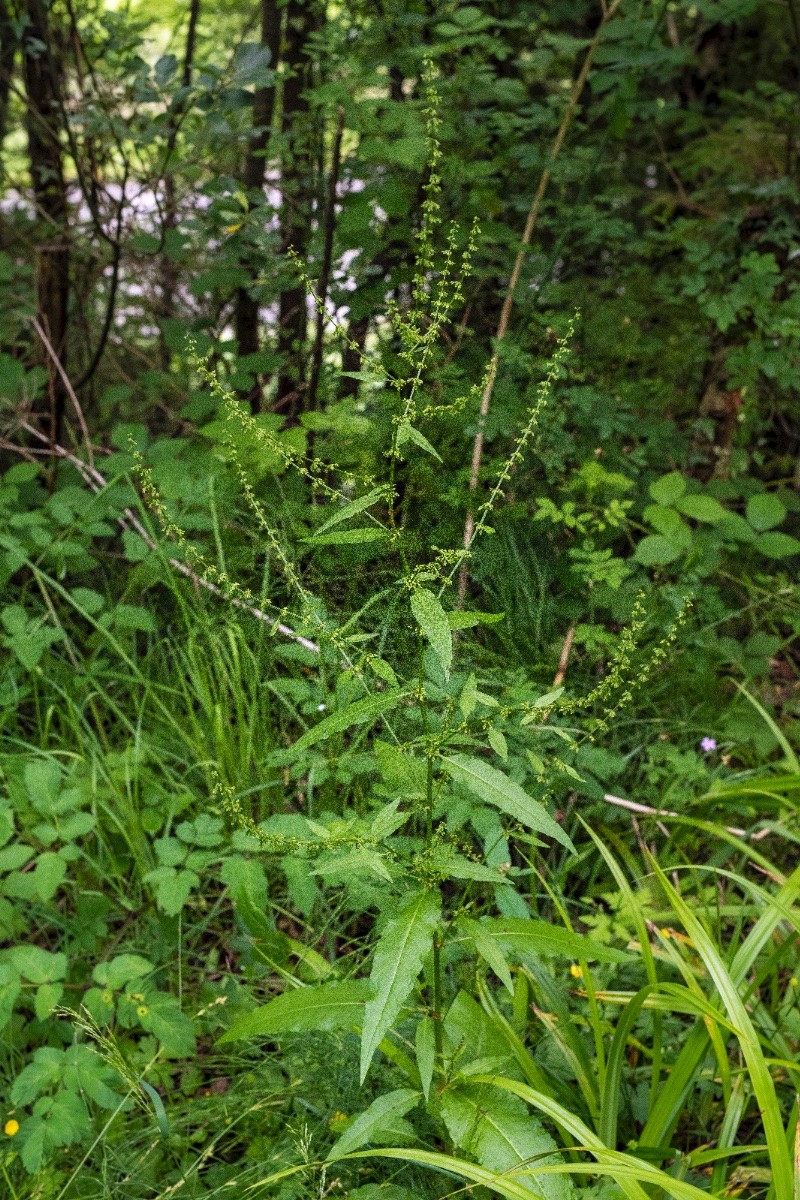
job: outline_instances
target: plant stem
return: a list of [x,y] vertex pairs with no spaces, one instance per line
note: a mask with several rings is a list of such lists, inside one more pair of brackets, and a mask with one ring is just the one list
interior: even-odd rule
[[[542,202],[551,180],[553,165],[561,150],[589,76],[593,58],[605,27],[620,5],[621,0],[614,0],[611,5],[604,9],[602,19],[588,50],[571,92],[570,97],[529,210],[518,253],[515,260],[494,339],[495,349],[481,399],[478,428],[474,441],[469,480],[470,493],[477,489],[483,450],[485,422],[494,388],[498,366],[497,347],[507,333],[516,290],[524,262],[537,222]],[[457,608],[462,609],[465,600],[468,578],[468,565],[465,557],[459,572]],[[475,522],[473,508],[471,504],[467,513],[463,538],[464,549],[469,550],[474,536]]]

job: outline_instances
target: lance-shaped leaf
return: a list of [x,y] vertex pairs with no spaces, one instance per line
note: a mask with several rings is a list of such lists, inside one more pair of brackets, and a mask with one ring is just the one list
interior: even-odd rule
[[534,800],[516,783],[483,760],[462,755],[455,755],[442,759],[443,765],[453,779],[467,787],[481,799],[499,809],[526,826],[558,841],[574,853],[575,849],[571,840],[540,803]]
[[468,918],[461,918],[458,925],[474,943],[476,951],[490,967],[506,987],[509,993],[513,996],[514,988],[508,964],[497,940],[492,937],[481,923]]
[[482,919],[480,926],[486,934],[518,953],[531,951],[537,954],[551,955],[575,959],[615,963],[626,963],[632,961],[631,955],[602,944],[587,936],[572,932],[560,926],[537,920],[521,918]]
[[385,530],[376,525],[374,526],[359,527],[343,531],[338,530],[328,533],[314,535],[303,539],[304,543],[314,546],[333,545],[363,544],[385,539],[387,535]]
[[361,1081],[365,1078],[376,1049],[392,1025],[415,983],[424,959],[431,949],[434,935],[441,917],[441,901],[438,893],[423,891],[416,894],[401,907],[396,916],[386,923],[376,948],[370,977],[371,995],[365,1007],[361,1051]]
[[294,744],[293,749],[298,750],[306,749],[317,742],[347,729],[354,725],[372,720],[396,707],[407,693],[397,690],[393,690],[380,694],[366,697],[330,714],[303,734]]
[[410,603],[414,617],[439,660],[445,675],[449,675],[453,654],[452,635],[447,615],[440,602],[432,592],[423,588],[413,593]]
[[338,982],[306,987],[285,992],[267,1004],[243,1016],[228,1029],[218,1041],[224,1043],[247,1037],[260,1036],[268,1038],[284,1033],[358,1028],[363,1018],[364,1004],[369,989],[365,980],[348,982]]
[[361,497],[354,499],[335,509],[334,514],[327,519],[323,524],[319,526],[312,537],[318,537],[342,522],[360,513],[379,501],[385,495],[386,489],[382,487],[376,487]]
[[334,1161],[370,1142],[374,1142],[389,1133],[393,1133],[398,1118],[404,1115],[418,1104],[420,1097],[419,1092],[406,1088],[402,1088],[380,1096],[362,1113],[356,1118],[335,1143],[328,1155],[328,1161]]

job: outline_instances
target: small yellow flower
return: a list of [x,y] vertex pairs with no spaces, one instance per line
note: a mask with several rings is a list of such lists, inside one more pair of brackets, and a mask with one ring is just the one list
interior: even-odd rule
[[792,977],[790,980],[790,986],[797,988],[800,984],[800,980],[796,977]]
[[147,1006],[142,1004],[137,1007],[137,1016],[141,1018],[147,1016],[149,1010]]
[[570,967],[570,973],[574,978],[578,979],[583,978],[583,971],[580,965],[576,964],[572,964]]
[[107,1004],[111,1004],[113,1001],[113,994],[110,990],[106,990],[101,993],[101,999],[103,1003]]
[[12,1118],[5,1123],[3,1127],[3,1131],[6,1136],[13,1137],[18,1133],[20,1127],[18,1121]]
[[340,1111],[336,1111],[329,1119],[329,1127],[334,1129],[344,1124],[348,1120],[347,1115]]

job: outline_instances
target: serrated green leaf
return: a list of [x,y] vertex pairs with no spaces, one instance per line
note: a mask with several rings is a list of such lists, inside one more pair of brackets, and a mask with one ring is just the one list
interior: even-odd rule
[[150,974],[154,969],[153,963],[139,955],[131,954],[123,954],[116,957],[108,962],[99,964],[94,970],[93,977],[96,982],[113,990],[122,987],[131,980],[142,978]]
[[389,691],[380,694],[367,697],[332,713],[303,734],[294,744],[293,749],[304,750],[317,742],[347,729],[354,725],[375,719],[379,716],[395,708],[408,694],[403,691]]
[[456,630],[475,627],[480,624],[496,624],[505,618],[505,613],[490,613],[479,611],[469,611],[455,610],[447,613],[447,618],[451,629]]
[[365,1007],[361,1049],[360,1077],[363,1082],[377,1047],[392,1025],[415,983],[424,959],[432,947],[433,938],[441,918],[441,900],[439,895],[431,891],[421,891],[405,903],[394,918],[387,922],[376,947],[370,978],[371,995]]
[[500,758],[506,761],[508,757],[508,749],[506,739],[502,732],[494,726],[490,726],[487,732],[487,739],[491,747]]
[[444,877],[456,879],[486,882],[495,885],[509,885],[511,881],[496,870],[479,863],[472,861],[461,855],[453,853],[436,855],[433,864]]
[[425,1016],[418,1021],[415,1036],[415,1049],[416,1061],[425,1100],[428,1101],[435,1065],[436,1052],[435,1047],[436,1036],[433,1018]]
[[[442,1098],[442,1115],[453,1142],[484,1167],[502,1174],[507,1173],[531,1195],[542,1197],[546,1200],[566,1200],[574,1191],[568,1175],[536,1174],[535,1165],[560,1161],[556,1144],[537,1117],[533,1116],[519,1103],[511,1103],[495,1089],[482,1085],[464,1083],[446,1090]],[[530,1173],[518,1169],[532,1160]]]
[[600,943],[587,936],[578,934],[548,922],[519,918],[488,918],[479,922],[485,933],[518,952],[531,951],[537,954],[552,955],[566,958],[615,963],[626,963],[632,961],[630,955]]
[[310,536],[303,539],[304,544],[313,546],[365,544],[385,539],[387,535],[385,530],[377,526],[357,527],[354,529]]
[[33,984],[49,983],[63,979],[66,973],[67,965],[66,955],[61,952],[54,953],[33,945],[19,945],[11,948],[6,954],[7,960],[11,962],[18,973]]
[[465,719],[469,719],[477,705],[477,686],[475,674],[471,672],[461,692],[459,699],[459,707]]
[[371,656],[368,661],[368,665],[373,672],[377,676],[392,687],[397,687],[399,682],[396,673],[388,662],[384,659],[378,656]]
[[34,1008],[37,1019],[43,1021],[47,1019],[61,999],[63,994],[63,988],[61,984],[49,983],[42,983],[37,989],[34,1002]]
[[381,1095],[362,1113],[354,1119],[352,1123],[339,1138],[329,1152],[327,1161],[332,1162],[375,1140],[385,1131],[390,1128],[396,1118],[404,1115],[419,1104],[419,1093],[410,1089],[404,1088]]
[[454,780],[465,786],[482,799],[531,829],[553,838],[574,853],[575,849],[569,837],[546,811],[542,805],[533,799],[518,785],[501,772],[482,760],[461,755],[441,759],[445,768]]
[[385,488],[377,487],[364,495],[346,503],[337,509],[315,532],[313,537],[317,538],[345,520],[362,512],[382,499],[385,493]]
[[441,456],[423,434],[408,422],[404,422],[398,427],[397,446],[400,447],[410,441],[441,462],[442,462]]
[[459,926],[474,943],[476,951],[484,960],[505,986],[510,994],[514,996],[514,987],[510,972],[510,967],[499,946],[497,940],[493,939],[480,922],[467,918],[460,918]]
[[366,980],[327,983],[316,986],[290,990],[277,997],[269,1003],[238,1019],[217,1041],[221,1044],[248,1037],[260,1036],[266,1039],[285,1033],[358,1028],[362,1025],[365,1001],[369,990]]
[[452,663],[453,652],[452,635],[446,612],[437,598],[430,590],[422,588],[412,594],[410,602],[413,615],[440,662],[445,675],[448,677]]

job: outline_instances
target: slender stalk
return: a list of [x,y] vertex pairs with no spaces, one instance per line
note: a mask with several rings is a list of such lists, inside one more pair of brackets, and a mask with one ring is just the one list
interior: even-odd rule
[[[588,79],[593,59],[605,26],[620,7],[621,0],[612,0],[611,4],[604,9],[602,19],[588,50],[571,92],[570,97],[529,210],[518,253],[515,260],[494,339],[495,349],[481,398],[478,427],[473,445],[469,482],[470,493],[477,489],[483,450],[485,425],[496,380],[499,359],[497,348],[506,336],[516,292],[522,269],[538,219],[541,205],[551,180],[554,163],[560,153]],[[475,533],[475,518],[472,504],[470,504],[465,523],[463,538],[464,549],[469,550]],[[468,565],[465,557],[459,572],[457,607],[463,608],[468,581]]]

